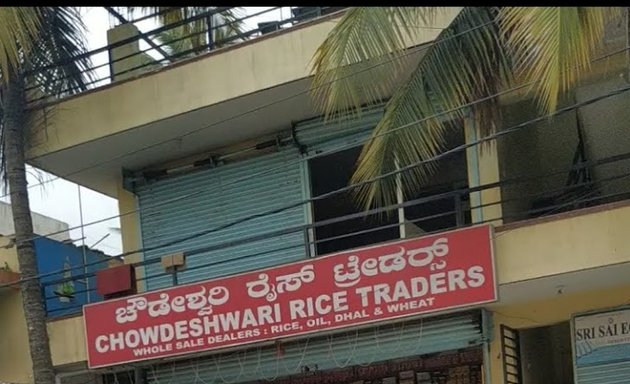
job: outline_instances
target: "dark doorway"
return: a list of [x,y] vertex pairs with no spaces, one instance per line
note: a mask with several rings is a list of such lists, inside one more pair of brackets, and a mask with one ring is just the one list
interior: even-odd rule
[[568,321],[554,325],[519,330],[520,347],[523,384],[536,384],[540,383],[551,384],[574,384],[570,325]]
[[[391,240],[399,239],[398,215],[393,209],[389,214],[374,214],[316,227],[314,232],[316,243],[316,254],[321,255]],[[361,147],[357,147],[325,156],[315,158],[309,161],[312,195],[317,196],[349,185]],[[352,214],[362,212],[361,207],[354,201],[351,193],[347,191],[313,203],[313,219],[315,223]],[[387,228],[376,229],[387,225]]]

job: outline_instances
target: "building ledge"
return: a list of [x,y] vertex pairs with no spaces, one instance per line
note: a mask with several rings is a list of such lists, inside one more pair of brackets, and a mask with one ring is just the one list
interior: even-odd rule
[[[135,170],[236,144],[291,128],[292,123],[317,116],[309,91],[312,73],[312,61],[314,54],[343,14],[339,12],[243,43],[173,64],[168,67],[60,101],[44,119],[46,126],[29,133],[29,146],[26,150],[28,163],[55,175],[111,196],[116,196],[122,169]],[[432,42],[460,11],[462,7],[449,7],[435,19],[434,28],[422,29],[408,47],[416,47]],[[416,50],[411,56],[417,61],[425,50]]]
[[495,228],[495,232],[499,233],[524,227],[566,219],[602,212],[613,210],[619,208],[630,206],[630,199],[621,201],[603,204],[591,207],[577,209],[569,211],[536,218],[528,219],[502,225]]

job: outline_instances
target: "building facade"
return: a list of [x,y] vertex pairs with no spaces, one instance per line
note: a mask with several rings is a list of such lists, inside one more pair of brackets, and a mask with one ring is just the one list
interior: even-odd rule
[[[106,263],[115,261],[101,252],[84,247],[79,247],[68,241],[59,241],[54,238],[66,238],[63,233],[57,233],[68,229],[68,224],[39,214],[33,214],[33,225],[40,230],[34,242],[39,273],[45,276],[41,279],[46,312],[50,320],[78,315],[83,304],[103,300],[94,290],[96,282],[94,275],[95,271],[107,267]],[[0,326],[3,330],[0,340],[0,381],[11,383],[27,383],[33,381],[28,346],[28,339],[21,294],[18,285],[10,285],[20,279],[20,272],[15,245],[11,232],[5,236],[0,236],[0,300]],[[51,233],[57,234],[50,237],[44,236]]]
[[[33,212],[32,217],[34,233],[37,235],[45,236],[49,234],[54,234],[47,237],[62,242],[70,240],[69,225],[66,223],[37,213]],[[0,201],[0,235],[9,237],[15,234],[11,205]]]
[[[382,106],[367,107],[359,117],[349,115],[331,123],[318,116],[308,95],[311,57],[343,10],[279,30],[62,100],[47,127],[49,134],[35,137],[28,156],[32,164],[119,199],[125,263],[100,281],[107,286],[107,300],[84,306],[82,315],[50,321],[51,347],[60,382],[200,383],[306,382],[427,384],[432,383],[614,383],[630,381],[628,292],[630,211],[628,173],[630,137],[625,127],[628,120],[627,65],[623,55],[613,55],[623,43],[611,26],[601,56],[586,79],[563,100],[567,112],[542,121],[531,97],[520,92],[501,99],[504,129],[523,126],[485,146],[472,145],[437,162],[438,170],[415,195],[400,195],[395,205],[367,212],[357,207],[347,186],[361,148],[383,112]],[[427,47],[460,10],[454,7],[443,13],[409,47]],[[465,119],[448,139],[448,149],[473,143],[482,137],[474,121]],[[89,170],[77,171],[75,159],[90,153]]]

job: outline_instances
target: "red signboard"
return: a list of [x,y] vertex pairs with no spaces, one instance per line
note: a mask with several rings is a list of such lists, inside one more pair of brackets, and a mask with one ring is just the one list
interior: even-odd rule
[[155,358],[172,356],[276,339],[379,321],[480,304],[497,300],[490,226],[479,226],[430,236],[363,248],[258,271],[91,304],[84,307],[84,315],[89,368],[95,368]]

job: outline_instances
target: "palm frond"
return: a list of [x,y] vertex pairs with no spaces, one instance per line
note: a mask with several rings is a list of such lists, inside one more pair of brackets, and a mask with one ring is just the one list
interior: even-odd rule
[[24,52],[30,52],[33,45],[34,39],[39,30],[41,21],[41,14],[38,7],[0,7],[0,73],[6,74],[17,69],[23,57]]
[[[492,94],[510,79],[510,65],[504,53],[505,48],[499,34],[496,9],[484,7],[466,7],[439,36],[421,60],[408,82],[397,90],[386,105],[384,116],[372,133],[371,139],[362,150],[352,182],[365,184],[355,190],[358,201],[367,207],[393,204],[396,200],[396,178],[390,177],[371,183],[365,183],[379,176],[432,157],[442,152],[447,131],[456,127],[462,130],[461,119],[469,112],[486,117],[484,131],[492,131],[496,127],[487,123],[496,119],[497,109],[492,102],[487,102],[472,109],[465,110],[460,107],[482,96]],[[435,168],[433,163],[414,167],[400,176],[403,192],[408,195],[418,189]],[[446,110],[453,110],[460,108],[447,118],[430,118]]]
[[[317,107],[328,117],[335,113],[344,114],[358,109],[363,104],[369,104],[379,102],[387,95],[398,78],[405,61],[401,54],[423,29],[418,27],[419,23],[432,24],[437,11],[435,7],[358,7],[349,9],[314,54],[312,70],[314,74],[312,91]],[[392,66],[377,65],[378,60],[392,60]],[[369,66],[370,71],[363,70]]]
[[87,50],[84,34],[85,27],[81,20],[77,9],[73,7],[41,7],[41,26],[37,34],[36,47],[26,58],[22,66],[25,72],[32,74],[28,79],[28,83],[39,87],[46,95],[61,96],[77,93],[87,90],[87,83],[93,79],[92,66],[89,56],[85,54]]
[[505,7],[500,12],[501,26],[513,59],[515,72],[525,82],[536,81],[532,89],[538,101],[539,107],[548,112],[555,110],[560,95],[578,82],[580,78],[590,67],[594,52],[602,40],[605,22],[619,14],[615,9],[591,7]]
[[[245,39],[243,34],[245,27],[245,25],[241,19],[245,16],[244,11],[240,8],[233,8],[217,14],[213,18],[216,25],[223,27],[217,28],[213,31],[213,40],[217,48],[236,43]],[[227,38],[231,41],[226,42]],[[238,36],[240,38],[234,38]]]
[[[175,41],[170,47],[174,53],[180,53],[191,50],[198,51],[203,49],[208,46],[207,35],[208,24],[205,18],[198,19],[173,28],[172,33],[168,30],[158,36],[158,39],[167,42],[169,37],[180,39],[181,42]],[[243,34],[244,25],[241,19],[242,8],[235,7],[211,15],[212,25],[220,27],[213,30],[213,42],[220,42],[228,38]],[[210,12],[218,7],[140,7],[144,13],[157,13],[156,18],[162,26],[167,26],[171,24],[178,23],[201,14]],[[127,7],[129,12],[133,12],[139,7]],[[183,42],[183,37],[189,42]],[[182,55],[185,57],[189,55]]]
[[[191,41],[185,34],[183,27],[176,27],[160,32],[154,36],[158,43],[169,56],[177,56],[177,58],[181,58],[193,56],[192,48],[193,48]],[[181,54],[185,52],[189,54]]]

